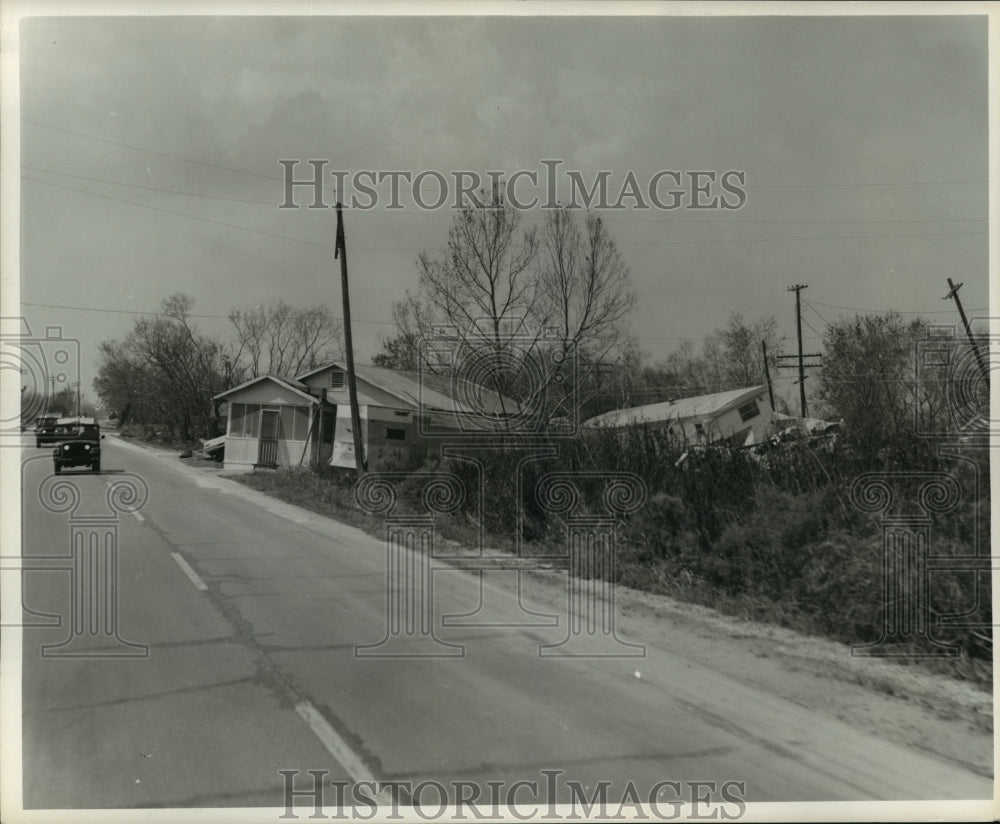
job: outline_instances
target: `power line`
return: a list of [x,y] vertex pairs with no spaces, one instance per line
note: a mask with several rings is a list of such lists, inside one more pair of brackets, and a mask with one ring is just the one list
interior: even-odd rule
[[142,152],[170,159],[207,167],[214,168],[229,172],[280,182],[282,178],[234,168],[173,154],[123,143],[87,134],[25,118],[22,118],[22,122],[94,141],[129,149],[135,151]]
[[817,310],[815,308],[812,301],[806,301],[806,306],[810,309],[816,314],[825,325],[829,326],[830,324],[824,316]]
[[334,248],[327,244],[296,238],[258,229],[232,224],[179,211],[128,200],[105,194],[80,189],[30,177],[24,177],[25,180],[99,198],[120,202],[129,205],[175,215],[210,224],[252,233],[292,242],[321,248],[332,252]]
[[[127,310],[93,307],[60,305],[32,302],[21,302],[22,306],[79,311],[84,311],[131,315],[165,317],[174,317],[168,313],[153,311]],[[202,319],[228,319],[229,315],[198,313],[190,313],[187,317]],[[353,322],[366,324],[396,326],[393,321],[378,321],[353,318]],[[323,317],[332,320],[343,321],[341,317],[324,313]],[[282,315],[282,319],[291,319],[305,316],[301,314]]]
[[870,187],[924,186],[955,185],[985,185],[988,181],[984,179],[970,179],[968,180],[911,181],[852,182],[836,183],[747,183],[746,188],[837,188]]
[[783,224],[897,224],[942,223],[988,223],[988,218],[923,218],[901,219],[799,219],[789,218],[717,220],[708,218],[698,219],[684,219],[657,217],[646,218],[637,216],[637,212],[617,212],[601,215],[605,220],[612,221],[661,223],[668,219],[670,224],[718,225]]
[[[812,236],[796,237],[680,240],[637,242],[618,242],[622,247],[648,246],[732,244],[753,243],[775,243],[820,240],[848,240],[898,238],[957,237],[987,234],[977,231],[972,232],[916,233],[889,233],[869,235]],[[215,220],[183,212],[82,189],[31,177],[21,179],[90,196],[116,201],[130,205],[176,215],[211,224],[318,247],[333,251],[332,247],[325,244]],[[411,247],[362,247],[361,251],[400,250],[408,248],[424,248],[415,246]],[[169,192],[173,194],[188,194],[200,197],[213,197],[194,193]]]
[[[911,181],[866,181],[829,183],[817,182],[787,183],[746,183],[747,188],[857,188],[958,185],[984,185],[988,182],[984,179],[966,179],[961,180]],[[271,180],[282,180],[277,177],[221,165],[125,143],[22,117],[21,122],[90,140],[163,157],[231,172]]]
[[22,171],[48,174],[111,185],[166,193],[170,194],[261,205],[276,207],[275,201],[266,201],[238,198],[194,192],[170,189],[122,182],[61,172],[45,169],[41,169],[25,166],[21,166]]
[[987,234],[985,231],[961,232],[915,233],[889,233],[862,235],[840,235],[764,238],[716,239],[688,240],[676,240],[641,242],[617,242],[621,246],[663,246],[689,244],[724,244],[784,242],[826,240],[846,240],[902,238],[960,237]]
[[[890,309],[864,308],[837,305],[815,301],[811,302],[821,306],[849,311],[894,314],[928,315],[935,314],[954,314],[953,310],[941,310],[913,311]],[[988,307],[971,308],[969,311],[985,311]]]

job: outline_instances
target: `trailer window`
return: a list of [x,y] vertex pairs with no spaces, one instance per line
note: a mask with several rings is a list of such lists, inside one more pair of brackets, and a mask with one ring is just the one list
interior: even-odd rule
[[752,400],[738,409],[742,422],[746,422],[760,415],[760,412],[756,400]]

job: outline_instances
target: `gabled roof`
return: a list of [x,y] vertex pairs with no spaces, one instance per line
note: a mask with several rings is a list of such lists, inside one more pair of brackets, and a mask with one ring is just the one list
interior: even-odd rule
[[308,392],[308,387],[297,380],[270,374],[266,374],[249,380],[237,386],[227,390],[214,396],[214,399],[221,399],[240,391],[255,384],[265,381],[270,381],[275,383],[282,387],[298,394],[311,403],[319,403],[319,399]]
[[[499,414],[503,411],[510,414],[520,410],[517,402],[485,387],[460,378],[454,379],[450,376],[393,370],[369,365],[355,365],[355,375],[371,385],[396,397],[410,407],[461,412],[467,414]],[[346,364],[339,362],[331,362],[296,376],[296,382],[332,368],[336,368],[346,372]],[[474,401],[474,407],[464,403],[463,399]]]
[[690,419],[702,419],[714,417],[767,391],[763,385],[707,395],[697,396],[607,412],[585,421],[583,425],[593,427],[618,427],[636,424],[653,423]]

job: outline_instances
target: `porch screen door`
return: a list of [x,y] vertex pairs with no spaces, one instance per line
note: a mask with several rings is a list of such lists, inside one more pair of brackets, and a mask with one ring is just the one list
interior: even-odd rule
[[267,466],[275,466],[277,462],[278,434],[279,430],[279,412],[275,410],[266,410],[262,410],[259,441],[258,465]]

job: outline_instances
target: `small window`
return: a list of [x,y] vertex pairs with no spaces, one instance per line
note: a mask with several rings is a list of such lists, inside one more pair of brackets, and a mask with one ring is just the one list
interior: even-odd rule
[[245,426],[244,433],[245,437],[255,438],[259,436],[260,414],[261,408],[259,404],[246,404]]
[[330,375],[330,388],[340,389],[345,386],[345,372],[338,370],[333,370]]
[[280,436],[287,440],[294,440],[294,422],[293,418],[294,412],[294,407],[287,405],[280,406]]
[[310,423],[310,412],[308,407],[300,406],[295,406],[293,436],[295,440],[303,441],[308,440]]
[[694,429],[698,436],[704,436],[705,432],[704,427],[702,423],[694,423]]
[[239,437],[243,436],[244,421],[245,413],[245,404],[239,403],[234,403],[231,405],[230,424],[230,429],[229,434],[235,437]]
[[752,400],[738,409],[742,422],[746,422],[760,415],[760,412],[756,400]]
[[405,429],[390,427],[385,427],[385,438],[389,440],[405,440],[406,433]]

